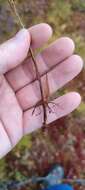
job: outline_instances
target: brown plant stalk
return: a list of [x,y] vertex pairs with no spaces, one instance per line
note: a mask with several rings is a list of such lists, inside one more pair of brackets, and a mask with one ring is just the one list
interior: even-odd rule
[[[41,77],[38,70],[37,64],[33,51],[31,47],[30,46],[29,51],[30,54],[35,67],[36,75],[36,79],[38,80],[40,89],[41,97],[41,102],[40,100],[41,103],[40,104],[36,104],[35,107],[42,105],[43,109],[43,126],[41,127],[45,128],[47,126],[46,122],[47,118],[46,108],[47,104],[45,100],[44,99],[43,89],[42,84]],[[25,26],[22,21],[20,16],[19,15],[18,11],[16,7],[15,1],[13,0],[8,0],[9,6],[10,4],[11,9],[16,17],[17,19],[18,17],[18,21],[19,23],[21,28],[25,28]],[[29,55],[29,53],[26,58],[27,60],[27,58]],[[48,84],[47,85],[48,87]]]

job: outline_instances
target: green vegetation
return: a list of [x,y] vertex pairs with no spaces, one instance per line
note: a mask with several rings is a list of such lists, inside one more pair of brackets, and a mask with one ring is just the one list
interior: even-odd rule
[[[16,149],[20,149],[24,148],[24,150],[27,146],[29,150],[30,146],[31,148],[31,135],[28,136],[28,135],[24,137],[23,137],[16,147]],[[14,148],[14,150],[15,150],[15,149]]]
[[85,1],[83,0],[74,0],[76,1],[72,0],[72,7],[74,10],[85,11]]
[[83,115],[84,117],[85,113],[85,103],[83,102],[82,101],[81,106],[79,106],[78,110],[77,108],[78,115]]

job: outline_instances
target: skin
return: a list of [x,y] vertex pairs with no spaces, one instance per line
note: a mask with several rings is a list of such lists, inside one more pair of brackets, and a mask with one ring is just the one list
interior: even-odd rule
[[[37,129],[41,127],[43,122],[43,118],[42,107],[41,108],[41,114],[38,114],[39,110],[38,107],[33,115],[32,114],[33,108],[37,103],[40,99],[40,94],[38,81],[35,80],[35,73],[34,69],[33,64],[29,57],[25,62],[24,60],[26,57],[29,50],[30,44],[31,42],[31,49],[35,50],[42,47],[49,39],[52,35],[52,28],[47,24],[43,23],[34,26],[28,29],[23,29],[16,34],[13,38],[0,45],[0,158],[7,154],[19,141],[23,136],[23,135],[28,134]],[[36,59],[38,64],[38,69],[42,78],[42,83],[45,88],[45,78],[44,73],[50,69],[48,76],[48,80],[50,92],[50,96],[54,92],[62,87],[67,83],[73,79],[77,75],[78,75],[82,68],[83,64],[81,57],[77,55],[73,55],[74,49],[75,49],[73,41],[67,37],[62,37],[51,44],[45,49],[41,52],[36,55]],[[80,95],[76,92],[70,92],[60,97],[56,98],[54,102],[60,106],[56,106],[56,113],[49,113],[49,110],[47,108],[47,124],[55,120],[67,115],[75,109],[80,103],[81,99]],[[54,64],[55,68],[51,70],[51,69]],[[51,109],[52,108],[53,104],[50,104]]]

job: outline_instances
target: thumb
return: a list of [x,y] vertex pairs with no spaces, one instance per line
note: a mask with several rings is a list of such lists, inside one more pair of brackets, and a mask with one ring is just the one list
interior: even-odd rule
[[12,69],[21,63],[26,57],[29,49],[30,43],[30,35],[27,29],[22,29],[15,35],[16,36],[12,38],[4,43],[0,45],[0,74],[3,74]]

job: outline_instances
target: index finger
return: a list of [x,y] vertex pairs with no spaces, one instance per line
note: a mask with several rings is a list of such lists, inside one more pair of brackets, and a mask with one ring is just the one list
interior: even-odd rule
[[3,74],[10,70],[14,68],[18,65],[24,60],[27,55],[29,49],[30,43],[30,35],[27,29],[21,29],[16,35],[2,44],[0,46],[0,74]]
[[49,25],[45,23],[40,23],[42,24],[38,24],[33,26],[28,29],[29,32],[31,36],[31,46],[33,50],[37,48],[39,48],[43,46],[49,39],[52,35],[52,29],[50,25],[49,27]]
[[14,37],[0,45],[0,73],[3,74],[18,66],[19,64],[23,62],[27,55],[29,48],[30,44],[30,40],[31,42],[32,49],[39,48],[46,43],[52,34],[52,30],[50,26],[47,24],[42,23],[34,26],[28,29],[21,29]]

